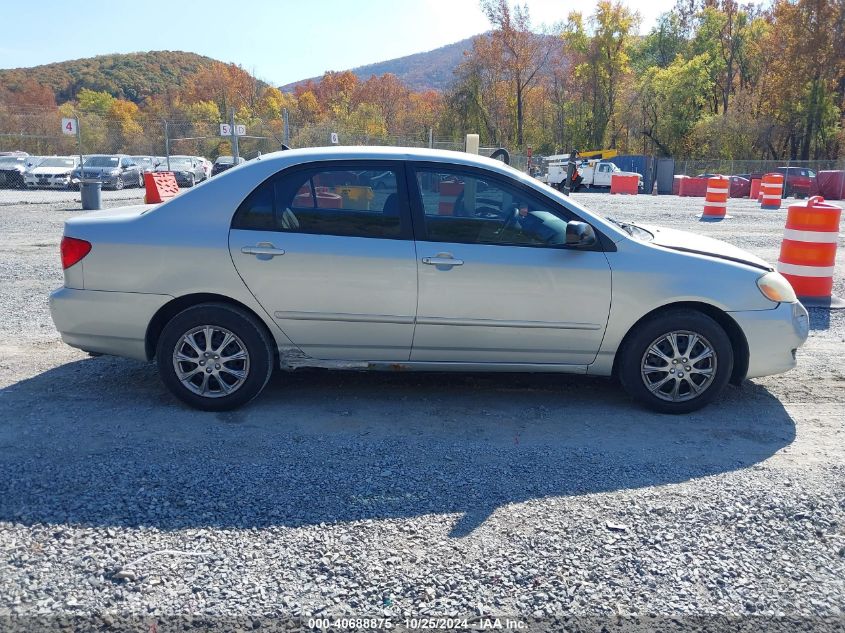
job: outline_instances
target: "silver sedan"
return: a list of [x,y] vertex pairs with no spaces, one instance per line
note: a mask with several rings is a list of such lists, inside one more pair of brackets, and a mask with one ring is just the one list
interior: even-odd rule
[[157,361],[162,380],[178,399],[204,410],[226,410],[245,404],[261,392],[274,369],[293,370],[303,367],[459,371],[561,372],[617,377],[632,397],[660,412],[681,413],[697,409],[714,399],[728,382],[783,372],[795,366],[795,352],[808,336],[808,315],[787,281],[767,263],[726,243],[685,232],[611,221],[584,208],[570,198],[497,161],[461,153],[411,149],[346,147],[296,150],[261,156],[158,206],[134,206],[91,213],[67,221],[61,251],[66,283],[50,296],[52,317],[65,342],[82,350]]

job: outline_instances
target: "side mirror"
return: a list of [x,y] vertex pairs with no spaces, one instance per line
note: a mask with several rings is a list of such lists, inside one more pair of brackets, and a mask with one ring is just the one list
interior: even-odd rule
[[594,245],[597,240],[594,230],[590,224],[578,221],[569,221],[566,226],[566,246],[572,246],[585,247]]

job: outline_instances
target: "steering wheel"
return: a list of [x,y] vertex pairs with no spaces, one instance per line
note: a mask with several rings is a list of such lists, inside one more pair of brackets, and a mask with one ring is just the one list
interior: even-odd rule
[[519,213],[518,207],[514,206],[510,212],[506,212],[504,222],[499,232],[501,235],[511,228],[517,224]]

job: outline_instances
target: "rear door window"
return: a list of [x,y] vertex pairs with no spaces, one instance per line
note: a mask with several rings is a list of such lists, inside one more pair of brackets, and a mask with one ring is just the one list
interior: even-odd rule
[[358,237],[397,239],[410,237],[410,222],[401,169],[395,165],[360,163],[287,170],[263,183],[240,206],[233,220],[232,228]]

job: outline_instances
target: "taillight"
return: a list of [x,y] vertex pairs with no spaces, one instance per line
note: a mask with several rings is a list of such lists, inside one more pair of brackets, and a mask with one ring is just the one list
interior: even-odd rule
[[66,269],[74,265],[84,258],[91,250],[92,246],[90,242],[72,237],[63,236],[61,243],[61,258],[63,269]]

